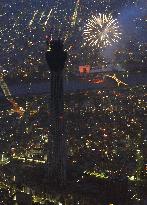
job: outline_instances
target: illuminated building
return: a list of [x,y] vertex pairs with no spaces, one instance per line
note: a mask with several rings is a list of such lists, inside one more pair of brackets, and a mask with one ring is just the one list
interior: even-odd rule
[[[86,88],[85,84],[82,88],[82,81],[80,85],[75,82],[74,87],[76,89],[67,90],[64,94],[64,119],[66,134],[66,143],[68,148],[67,159],[68,166],[76,169],[80,176],[78,178],[74,177],[74,183],[79,183],[86,178],[84,176],[89,176],[96,180],[103,179],[116,181],[122,181],[128,178],[132,184],[146,177],[146,172],[142,173],[142,167],[144,171],[146,162],[145,159],[145,152],[143,152],[143,146],[145,146],[146,140],[146,106],[146,85],[130,85],[126,86],[120,85],[118,88],[117,83],[113,88],[107,87],[101,87],[101,84],[96,84],[97,88]],[[26,121],[22,127],[22,133],[26,131],[23,147],[18,142],[18,136],[17,132],[23,122],[23,118],[20,118],[18,113],[14,112],[11,105],[6,98],[1,99],[1,116],[0,120],[1,130],[1,152],[4,152],[3,159],[0,164],[9,164],[12,159],[21,163],[29,169],[32,167],[43,166],[47,164],[47,155],[49,144],[52,139],[51,129],[49,127],[49,123],[51,119],[51,115],[49,109],[51,101],[50,97],[48,84],[44,81],[44,86],[37,90],[34,95],[30,92],[30,96],[24,96],[25,92],[22,89],[23,97],[14,97],[18,105],[28,110]],[[41,88],[46,88],[45,93],[40,93]],[[32,86],[31,91],[33,91]],[[71,174],[75,172],[70,172]]]

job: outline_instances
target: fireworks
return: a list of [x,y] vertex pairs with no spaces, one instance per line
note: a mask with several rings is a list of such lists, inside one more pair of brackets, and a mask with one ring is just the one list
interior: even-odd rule
[[[68,71],[70,70],[77,69],[80,64],[89,63],[93,66],[98,66],[101,61],[105,65],[106,59],[103,59],[104,55],[102,57],[102,61],[98,55],[92,55],[88,48],[83,48],[83,36],[84,38],[84,44],[90,45],[95,45],[95,49],[98,47],[103,48],[116,42],[121,38],[120,28],[117,20],[112,18],[111,12],[115,13],[115,15],[122,14],[120,8],[123,8],[125,1],[122,0],[118,2],[119,5],[115,7],[112,0],[91,1],[89,0],[85,1],[79,0],[59,1],[61,0],[54,1],[38,0],[37,3],[30,1],[21,1],[16,3],[12,1],[6,1],[1,4],[1,11],[0,15],[1,23],[0,29],[1,51],[1,60],[0,64],[5,70],[10,71],[14,70],[24,72],[34,71],[40,68],[41,66],[45,68],[45,60],[44,56],[45,48],[46,36],[50,35],[55,39],[59,37],[64,40],[64,46],[68,53],[69,59],[66,67]],[[123,22],[119,19],[122,25],[123,37],[125,37],[125,34],[123,26]],[[140,21],[139,21],[139,32],[142,32]],[[144,46],[138,40],[137,45]],[[105,14],[97,14],[102,11]],[[86,25],[85,24],[87,18],[89,19]],[[95,16],[91,17],[92,12]],[[140,11],[145,10],[140,8]],[[130,20],[134,23],[133,19]],[[131,34],[130,38],[132,38]]]
[[48,22],[52,12],[52,9],[51,9],[47,17],[47,19],[44,24],[46,26]]
[[111,14],[107,15],[103,14],[100,14],[97,16],[92,15],[92,16],[88,21],[84,30],[84,37],[85,41],[89,43],[90,46],[96,46],[101,48],[112,45],[114,43],[119,41],[121,34],[119,24],[116,18],[114,20]]
[[75,26],[77,18],[79,5],[80,4],[80,0],[77,0],[75,8],[74,13],[72,17],[72,19],[71,26]]
[[29,21],[29,26],[31,26],[32,25],[36,15],[37,15],[38,11],[39,10],[35,11],[35,12],[30,22]]

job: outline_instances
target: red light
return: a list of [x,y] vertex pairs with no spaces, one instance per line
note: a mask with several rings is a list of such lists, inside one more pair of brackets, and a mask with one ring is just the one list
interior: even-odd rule
[[79,72],[82,73],[89,73],[90,71],[90,65],[85,65],[83,66],[79,66]]
[[95,84],[99,84],[104,82],[104,80],[98,79],[94,79],[89,82],[91,82]]

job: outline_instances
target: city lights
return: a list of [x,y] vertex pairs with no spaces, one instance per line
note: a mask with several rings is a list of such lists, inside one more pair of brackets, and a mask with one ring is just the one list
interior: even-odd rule
[[147,63],[146,10],[146,5],[144,1],[119,0],[60,0],[14,1],[6,0],[0,2],[0,39],[1,43],[0,62],[0,204],[8,205],[21,204],[33,205],[37,204],[80,205],[123,205],[130,204],[134,205],[147,204],[146,192],[147,188],[147,111],[147,72],[146,67]]

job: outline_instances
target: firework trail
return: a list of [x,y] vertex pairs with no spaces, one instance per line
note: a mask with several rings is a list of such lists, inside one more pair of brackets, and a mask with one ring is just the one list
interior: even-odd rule
[[50,18],[51,14],[53,10],[54,9],[51,9],[47,17],[47,19],[44,24],[46,26]]
[[77,0],[74,12],[72,18],[71,26],[75,26],[76,24],[78,13],[79,6],[80,4],[80,0]]
[[29,23],[29,26],[32,26],[33,23],[36,15],[38,14],[38,10],[36,11],[35,12],[32,18]]
[[[71,37],[72,33],[73,29],[72,31],[73,28],[76,24],[78,16],[78,11],[80,4],[80,0],[77,0],[74,10],[73,14],[71,18],[70,28],[67,32],[64,38],[64,42],[66,42],[66,41],[69,37],[70,35]],[[71,45],[69,45],[69,48],[71,48]]]

